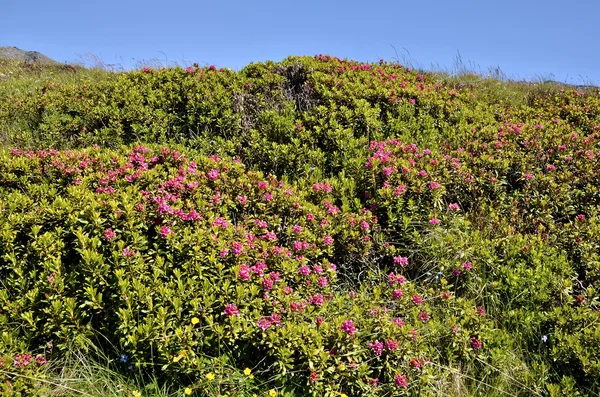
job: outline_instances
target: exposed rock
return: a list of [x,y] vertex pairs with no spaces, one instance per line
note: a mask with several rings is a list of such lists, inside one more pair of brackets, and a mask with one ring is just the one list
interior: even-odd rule
[[20,62],[42,64],[57,64],[60,63],[36,51],[25,51],[13,46],[4,46],[0,48],[0,59],[16,60]]

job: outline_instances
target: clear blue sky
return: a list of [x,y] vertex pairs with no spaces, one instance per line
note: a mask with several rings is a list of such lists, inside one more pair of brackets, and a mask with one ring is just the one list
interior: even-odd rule
[[252,61],[281,60],[289,55],[313,55],[321,53],[363,61],[395,58],[394,45],[402,62],[412,58],[413,64],[425,68],[452,69],[459,52],[465,65],[471,64],[485,72],[490,67],[499,66],[506,74],[515,78],[551,78],[577,84],[588,82],[600,84],[600,0],[495,0],[411,0],[267,1],[216,0],[212,1],[46,0],[1,0],[0,46],[8,45],[27,50],[37,50],[59,61],[79,61],[79,55],[93,53],[109,64],[120,64],[129,69],[141,61],[157,59],[164,63],[215,65],[238,69]]

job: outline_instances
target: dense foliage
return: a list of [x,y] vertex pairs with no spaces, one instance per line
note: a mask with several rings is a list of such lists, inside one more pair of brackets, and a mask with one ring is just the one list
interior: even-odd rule
[[267,392],[294,395],[402,395],[504,393],[515,395],[588,395],[600,393],[600,250],[600,143],[600,90],[496,82],[465,75],[462,80],[412,70],[395,63],[364,64],[325,56],[252,64],[238,72],[212,67],[149,69],[100,77],[75,70],[54,71],[76,76],[23,85],[24,77],[43,70],[21,71],[0,92],[0,125],[9,149],[0,154],[0,357],[1,391],[34,388],[17,373],[36,374],[50,361],[90,341],[125,373],[134,367],[186,386],[193,393],[248,395]]

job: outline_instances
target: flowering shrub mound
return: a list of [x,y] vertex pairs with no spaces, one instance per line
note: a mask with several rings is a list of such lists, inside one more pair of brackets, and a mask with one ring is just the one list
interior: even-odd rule
[[4,287],[0,292],[0,324],[5,340],[4,351],[29,351],[52,345],[56,357],[81,335],[96,339],[110,353],[115,346],[125,359],[136,366],[161,365],[166,375],[183,377],[193,384],[212,369],[210,360],[226,350],[239,368],[251,367],[266,378],[275,375],[281,387],[290,376],[315,393],[338,391],[358,395],[375,386],[388,390],[407,387],[408,382],[426,388],[420,369],[430,359],[440,360],[438,348],[445,348],[458,358],[469,360],[481,350],[489,331],[487,318],[468,301],[456,301],[448,290],[422,290],[399,273],[384,275],[360,292],[344,291],[337,282],[338,267],[350,267],[372,251],[371,227],[373,217],[368,210],[358,214],[342,211],[332,202],[331,187],[321,182],[310,193],[297,192],[274,177],[246,171],[242,164],[215,156],[191,160],[174,150],[137,147],[126,153],[94,149],[79,151],[13,151],[3,154],[0,163],[1,273]]
[[[593,384],[600,374],[598,333],[581,326],[598,321],[598,291],[600,287],[597,244],[599,203],[594,197],[600,186],[597,176],[600,145],[596,144],[596,127],[587,135],[570,134],[560,135],[558,130],[551,131],[541,139],[540,126],[523,125],[517,130],[499,133],[497,144],[489,145],[473,140],[457,150],[446,150],[439,154],[396,140],[372,142],[365,166],[371,173],[372,191],[370,206],[386,229],[387,238],[395,243],[396,250],[409,256],[405,274],[410,278],[419,279],[421,285],[436,285],[442,282],[450,283],[457,296],[473,299],[481,298],[500,328],[519,334],[524,350],[539,344],[541,339],[552,347],[532,356],[532,360],[545,362],[561,376],[574,376],[578,382]],[[396,264],[389,258],[388,267]]]
[[17,357],[59,357],[73,345],[91,339],[125,372],[136,366],[204,393],[249,395],[267,392],[324,395],[433,395],[504,392],[517,395],[591,395],[600,393],[599,250],[600,89],[506,82],[469,76],[452,77],[412,70],[397,63],[365,63],[319,55],[249,65],[237,72],[212,66],[140,70],[93,79],[91,71],[85,78],[37,81],[21,91],[18,78],[0,89],[0,138],[18,148],[0,157],[0,327],[6,379],[16,386],[16,371],[44,371],[45,365],[19,367]]

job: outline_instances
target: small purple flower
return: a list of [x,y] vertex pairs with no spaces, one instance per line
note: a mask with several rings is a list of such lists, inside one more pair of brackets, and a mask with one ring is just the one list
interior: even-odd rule
[[356,331],[356,328],[354,322],[353,324],[353,320],[347,320],[342,323],[341,328],[342,331],[348,334],[352,337]]

